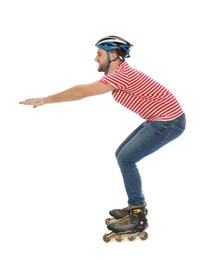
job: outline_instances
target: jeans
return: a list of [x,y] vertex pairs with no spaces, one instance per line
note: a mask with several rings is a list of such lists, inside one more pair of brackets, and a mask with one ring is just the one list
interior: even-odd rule
[[162,121],[144,122],[129,135],[121,144],[116,151],[115,155],[122,174],[126,191],[128,198],[128,205],[140,205],[145,202],[145,198],[143,194],[142,187],[142,182],[140,174],[136,165],[136,163],[148,155],[156,151],[162,147],[178,137],[183,133],[185,129],[186,121],[185,114],[183,114],[176,119],[169,121]]

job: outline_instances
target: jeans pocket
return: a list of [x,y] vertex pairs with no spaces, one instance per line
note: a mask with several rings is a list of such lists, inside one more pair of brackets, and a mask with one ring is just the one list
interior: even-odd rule
[[167,126],[168,128],[168,121],[154,121],[150,123],[152,125],[156,132],[156,134],[162,134],[163,131],[166,130]]
[[167,133],[162,141],[162,142],[164,145],[168,143],[177,138],[184,132],[185,128],[174,126],[176,125],[172,125],[168,132]]

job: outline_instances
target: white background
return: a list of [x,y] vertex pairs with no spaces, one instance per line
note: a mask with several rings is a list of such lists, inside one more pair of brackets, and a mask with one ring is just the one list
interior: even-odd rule
[[[211,95],[213,82],[212,77],[212,27],[213,23],[211,1],[203,0],[165,1],[135,1],[120,0],[112,1],[83,0],[73,1],[52,1],[48,0],[26,1],[3,0],[0,4],[0,107],[1,114],[0,145],[1,158],[0,171],[0,259],[54,260],[81,259],[85,257],[91,259],[165,259],[213,259],[212,247],[213,218],[212,207],[212,116]],[[174,93],[182,105],[187,117],[187,129],[181,137],[156,153],[146,158],[138,164],[142,177],[144,190],[149,210],[149,238],[145,241],[140,240],[104,243],[101,237],[108,232],[104,222],[111,208],[126,206],[127,200],[121,175],[114,156],[114,151],[127,135],[142,122],[140,118],[113,101],[111,94],[85,99],[78,102],[48,105],[34,109],[18,103],[24,99],[52,94],[81,83],[88,83],[98,80],[102,75],[97,70],[95,41],[108,34],[115,34],[127,39],[134,45],[128,63],[157,80]]]

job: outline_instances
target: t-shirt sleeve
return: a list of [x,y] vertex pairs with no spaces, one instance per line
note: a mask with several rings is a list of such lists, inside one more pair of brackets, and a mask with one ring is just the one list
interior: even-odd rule
[[102,77],[100,80],[102,83],[109,84],[113,86],[114,88],[118,89],[123,90],[127,88],[128,88],[129,84],[129,80],[127,76],[123,73],[119,72],[114,72],[109,74],[108,74]]

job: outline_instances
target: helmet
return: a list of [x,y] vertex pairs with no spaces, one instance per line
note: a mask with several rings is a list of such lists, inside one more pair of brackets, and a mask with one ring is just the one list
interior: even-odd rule
[[133,45],[131,44],[127,41],[120,37],[112,35],[101,38],[95,45],[95,46],[105,50],[108,51],[110,51],[115,50],[118,54],[120,59],[121,58],[123,60],[128,57],[130,57],[129,53],[131,48]]

